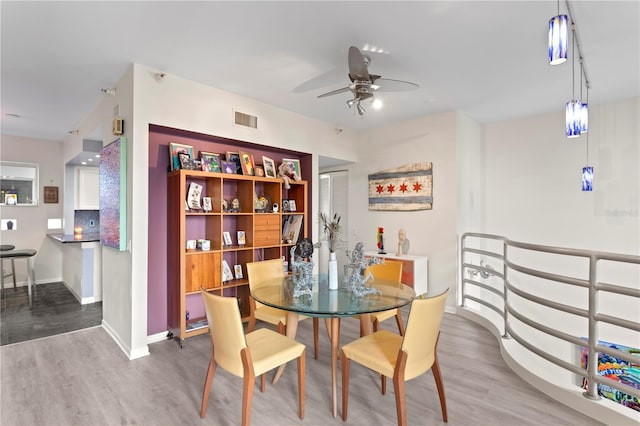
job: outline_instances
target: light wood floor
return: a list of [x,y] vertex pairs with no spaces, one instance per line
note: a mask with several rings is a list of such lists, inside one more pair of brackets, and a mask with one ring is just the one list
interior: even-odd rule
[[[183,350],[175,342],[165,341],[150,345],[151,356],[129,362],[102,327],[0,347],[1,401],[0,425],[235,425],[240,423],[242,381],[219,368],[214,379],[206,419],[199,418],[202,387],[210,354],[210,340],[207,334],[188,339]],[[501,358],[495,337],[479,326],[455,315],[445,314],[439,346],[439,355],[448,405],[449,425],[593,425],[599,423],[554,401],[536,390],[510,371]],[[311,320],[300,322],[298,339],[307,345],[306,398],[306,415],[304,420],[298,419],[296,365],[292,362],[277,385],[268,384],[265,394],[255,390],[251,420],[253,425],[279,425],[302,424],[313,425],[344,424],[341,419],[331,417],[330,369],[329,342],[322,338],[320,360],[313,360]],[[395,425],[396,415],[393,388],[390,382],[386,397],[380,394],[378,376],[352,363],[348,425]],[[443,425],[433,377],[430,373],[406,383],[408,425]],[[342,323],[342,342],[350,341],[358,335],[358,321],[346,318]],[[383,323],[384,328],[395,330],[395,320]]]

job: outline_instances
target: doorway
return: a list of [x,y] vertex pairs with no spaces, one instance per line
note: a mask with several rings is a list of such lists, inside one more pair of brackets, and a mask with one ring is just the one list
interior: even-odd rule
[[[348,219],[348,171],[332,171],[319,174],[319,212],[331,217],[335,214],[341,217],[342,233],[341,237],[342,243],[336,253],[338,261],[338,269],[340,276],[347,260],[345,252],[349,246],[348,235],[349,226]],[[318,250],[317,256],[320,274],[327,274],[329,258],[329,251],[325,243]],[[318,233],[321,239],[323,235],[321,228]]]

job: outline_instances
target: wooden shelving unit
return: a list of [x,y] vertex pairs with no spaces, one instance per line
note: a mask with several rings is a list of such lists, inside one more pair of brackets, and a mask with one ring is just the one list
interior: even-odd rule
[[[306,181],[291,182],[291,187],[286,189],[281,179],[187,170],[171,171],[168,176],[167,213],[168,240],[167,277],[168,290],[167,295],[169,332],[180,341],[182,347],[186,338],[208,332],[200,290],[201,286],[210,291],[225,296],[237,298],[243,318],[247,319],[249,314],[249,291],[246,268],[246,263],[284,257],[288,262],[290,248],[295,243],[283,240],[283,222],[292,215],[303,219],[299,238],[307,237],[306,233],[308,197]],[[185,209],[185,202],[191,181],[203,186],[202,197],[211,197],[213,210],[209,212],[190,211]],[[295,200],[296,212],[283,212],[280,207],[277,212],[254,212],[254,195],[268,197],[270,204],[277,203],[282,206],[282,200]],[[241,265],[243,278],[223,282],[222,261],[227,262],[233,272],[235,265]],[[187,251],[186,241],[204,239],[210,241],[210,250]],[[223,199],[229,204],[234,197],[240,201],[240,212],[227,212],[223,210]],[[237,231],[245,231],[245,245],[237,245]],[[224,245],[223,232],[229,232],[232,238],[232,245]]]

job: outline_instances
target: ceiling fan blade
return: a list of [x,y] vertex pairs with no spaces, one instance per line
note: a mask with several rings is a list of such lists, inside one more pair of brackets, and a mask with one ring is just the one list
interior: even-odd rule
[[339,89],[335,90],[319,95],[318,98],[321,98],[330,96],[338,94],[352,90],[349,88],[351,87],[346,87]]
[[378,78],[375,82],[375,84],[380,86],[378,91],[382,92],[405,91],[409,91],[418,89],[420,85],[405,81],[390,79],[382,78]]
[[349,76],[352,81],[370,81],[367,65],[363,56],[359,49],[352,45],[349,49],[348,59],[349,67]]

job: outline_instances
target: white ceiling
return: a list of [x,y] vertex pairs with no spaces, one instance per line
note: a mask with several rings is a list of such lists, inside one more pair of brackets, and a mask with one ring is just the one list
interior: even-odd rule
[[[1,2],[1,132],[6,134],[62,141],[103,97],[102,88],[112,88],[133,62],[249,97],[346,128],[372,128],[411,118],[444,111],[458,110],[481,123],[564,110],[564,103],[572,97],[571,60],[558,67],[547,64],[547,22],[557,11],[557,1],[291,2],[48,2]],[[640,1],[575,1],[571,2],[591,84],[589,102],[595,104],[640,96]],[[388,78],[411,81],[421,85],[417,91],[377,94],[386,106],[378,112],[368,107],[362,118],[347,107],[348,93],[317,100],[319,94],[347,85],[347,50],[352,45],[362,48],[368,44],[387,50],[388,54],[371,53],[370,71]],[[560,3],[560,13],[567,13],[564,1]],[[576,80],[576,93],[579,98],[580,83]]]

